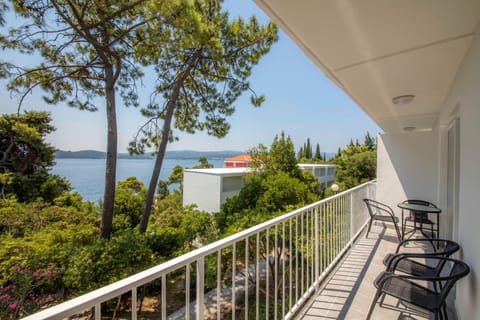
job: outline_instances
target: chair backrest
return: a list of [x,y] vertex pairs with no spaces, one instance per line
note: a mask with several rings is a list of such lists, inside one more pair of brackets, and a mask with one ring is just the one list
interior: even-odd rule
[[460,245],[456,242],[451,240],[436,238],[415,238],[413,239],[405,239],[398,245],[395,253],[400,253],[400,251],[404,251],[407,244],[414,243],[421,243],[429,246],[423,249],[426,251],[422,254],[432,256],[449,257],[460,249]]
[[370,199],[366,198],[362,200],[366,203],[370,215],[373,219],[376,215],[383,215],[387,214],[393,217],[394,213],[392,209],[387,205],[383,203]]
[[[449,257],[460,249],[460,248],[459,244],[455,242],[450,240],[438,239],[432,239],[431,242],[432,246],[435,251],[435,246],[432,242],[440,243],[444,243],[445,247],[443,250],[437,250],[431,254],[440,257],[448,258]],[[436,268],[436,273],[438,276],[441,272],[446,262],[444,259],[437,264]]]
[[440,292],[440,301],[445,301],[450,291],[458,280],[468,275],[470,271],[469,266],[465,262],[458,260],[449,258],[441,257],[433,257],[436,259],[443,260],[445,266],[448,266],[450,269],[447,276],[443,277],[441,275],[439,279],[444,278],[443,286]]

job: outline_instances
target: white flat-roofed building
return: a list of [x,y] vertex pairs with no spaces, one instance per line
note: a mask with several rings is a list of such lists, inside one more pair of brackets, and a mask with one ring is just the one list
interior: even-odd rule
[[219,212],[221,206],[227,199],[237,195],[245,183],[244,177],[249,168],[212,168],[210,169],[185,169],[183,179],[183,206],[194,204],[198,205],[198,209],[209,212]]
[[336,165],[326,164],[298,164],[301,170],[308,171],[318,179],[320,185],[319,186],[320,189],[324,189],[328,187],[335,181]]
[[[219,212],[221,206],[227,199],[239,194],[240,190],[245,184],[245,176],[250,168],[213,168],[209,169],[185,169],[183,180],[183,206],[196,204],[199,210],[210,212]],[[297,164],[301,169],[311,172],[318,180],[322,190],[333,183],[335,179],[336,166],[323,164]]]

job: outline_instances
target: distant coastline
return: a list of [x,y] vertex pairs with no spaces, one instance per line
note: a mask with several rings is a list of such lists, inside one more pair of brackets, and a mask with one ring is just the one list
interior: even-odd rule
[[[223,159],[240,155],[246,153],[241,151],[203,151],[181,150],[166,151],[165,159],[197,159],[201,157],[205,157],[208,159]],[[106,159],[106,153],[101,151],[93,150],[70,151],[56,150],[56,159]],[[149,153],[142,155],[131,155],[127,153],[118,153],[118,159],[153,159],[154,157]]]

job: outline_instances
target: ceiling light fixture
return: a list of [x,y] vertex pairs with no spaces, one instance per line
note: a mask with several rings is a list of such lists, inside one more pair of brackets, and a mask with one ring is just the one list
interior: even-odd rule
[[411,126],[407,126],[402,129],[407,132],[411,132],[417,129],[415,128],[417,127]]
[[413,101],[415,97],[415,95],[400,95],[402,96],[397,96],[393,98],[392,97],[392,102],[396,105],[404,105],[409,103]]

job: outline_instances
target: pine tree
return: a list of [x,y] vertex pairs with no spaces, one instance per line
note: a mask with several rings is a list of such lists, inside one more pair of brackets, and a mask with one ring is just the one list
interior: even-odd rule
[[301,148],[299,149],[297,158],[300,159],[301,159],[305,156],[304,155],[303,147],[299,147]]
[[[235,111],[234,101],[247,90],[252,93],[250,101],[253,106],[259,107],[266,98],[262,95],[257,95],[249,85],[248,80],[253,68],[268,51],[277,38],[278,28],[272,22],[262,26],[254,16],[247,22],[240,18],[230,20],[227,12],[221,10],[221,1],[215,0],[195,1],[181,1],[186,9],[170,13],[174,20],[172,24],[152,26],[145,34],[145,40],[142,44],[144,52],[142,58],[146,64],[154,64],[157,75],[156,91],[152,96],[151,103],[141,111],[148,119],[136,138],[130,145],[130,151],[134,153],[143,151],[152,145],[156,147],[156,158],[146,198],[144,210],[139,228],[140,233],[145,233],[152,208],[154,194],[168,143],[176,139],[172,128],[192,134],[198,131],[205,131],[210,135],[222,138],[229,132],[230,126],[227,120]],[[152,6],[162,9],[178,1],[153,1]],[[162,44],[158,44],[158,34],[162,35]]]
[[323,160],[322,157],[320,150],[320,147],[318,143],[317,142],[315,154],[314,158],[319,160]]
[[369,150],[374,150],[376,147],[376,143],[375,139],[371,137],[368,131],[367,132],[364,142],[364,146],[368,147]]
[[311,142],[310,144],[310,140],[311,139],[307,138],[305,154],[305,156],[307,159],[311,159],[313,154],[312,149]]

